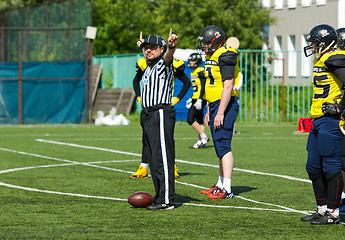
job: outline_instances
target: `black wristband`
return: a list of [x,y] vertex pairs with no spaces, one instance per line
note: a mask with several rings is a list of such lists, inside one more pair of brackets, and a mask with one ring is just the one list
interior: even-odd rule
[[177,46],[172,47],[168,46],[169,49],[175,49],[176,47]]

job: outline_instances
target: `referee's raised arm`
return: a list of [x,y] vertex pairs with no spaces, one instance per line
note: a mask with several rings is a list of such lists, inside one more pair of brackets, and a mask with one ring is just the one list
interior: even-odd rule
[[170,30],[168,40],[167,42],[168,46],[166,53],[164,55],[165,65],[170,65],[172,62],[173,61],[173,57],[175,50],[178,38],[178,36],[174,33],[173,32],[171,28]]

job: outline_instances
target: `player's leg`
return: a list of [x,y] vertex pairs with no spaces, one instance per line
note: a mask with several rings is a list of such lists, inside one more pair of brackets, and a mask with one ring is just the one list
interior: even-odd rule
[[345,211],[345,135],[343,138],[342,153],[341,157],[342,167],[342,172],[344,183],[344,185],[341,198],[341,204],[340,211]]
[[321,160],[319,152],[318,140],[317,139],[318,133],[317,126],[318,120],[314,120],[314,125],[309,134],[306,148],[308,152],[308,154],[306,166],[306,170],[308,174],[309,178],[312,182],[312,186],[314,191],[314,195],[316,200],[317,208],[316,212],[310,215],[305,216],[301,218],[301,221],[311,221],[319,218],[324,215],[327,209],[327,200],[326,186],[324,178],[321,167]]
[[311,221],[312,224],[323,224],[340,223],[339,210],[342,190],[343,188],[343,179],[341,171],[341,159],[342,149],[343,135],[338,126],[339,119],[325,116],[323,121],[320,127],[318,139],[319,151],[321,158],[322,166],[325,180],[326,184],[327,204],[327,214],[321,218]]
[[135,173],[131,174],[129,178],[135,179],[136,178],[147,178],[148,176],[148,160],[150,157],[150,152],[147,143],[146,135],[143,132],[142,139],[142,151],[141,164],[140,164],[138,169]]
[[220,160],[220,167],[221,171],[220,173],[220,177],[223,177],[223,190],[217,193],[214,193],[208,196],[209,198],[214,199],[232,198],[233,194],[231,188],[232,170],[233,172],[234,161],[231,146],[231,142],[233,133],[233,129],[234,123],[237,117],[239,107],[237,102],[233,97],[224,113],[224,118],[223,127],[219,130],[215,131],[211,129],[212,136],[214,140],[214,145],[217,155]]

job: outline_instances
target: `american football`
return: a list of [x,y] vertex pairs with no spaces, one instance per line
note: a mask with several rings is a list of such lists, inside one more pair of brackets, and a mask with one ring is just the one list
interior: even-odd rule
[[135,192],[135,193],[131,195],[128,199],[128,203],[134,207],[137,208],[144,208],[152,203],[153,203],[154,199],[153,196],[148,193],[144,192]]

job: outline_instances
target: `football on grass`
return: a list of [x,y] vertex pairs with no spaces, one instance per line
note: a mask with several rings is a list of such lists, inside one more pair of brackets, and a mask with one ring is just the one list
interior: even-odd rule
[[149,205],[153,203],[154,199],[153,196],[148,193],[144,192],[135,192],[135,193],[131,195],[128,199],[128,203],[134,207],[137,208],[144,208]]

